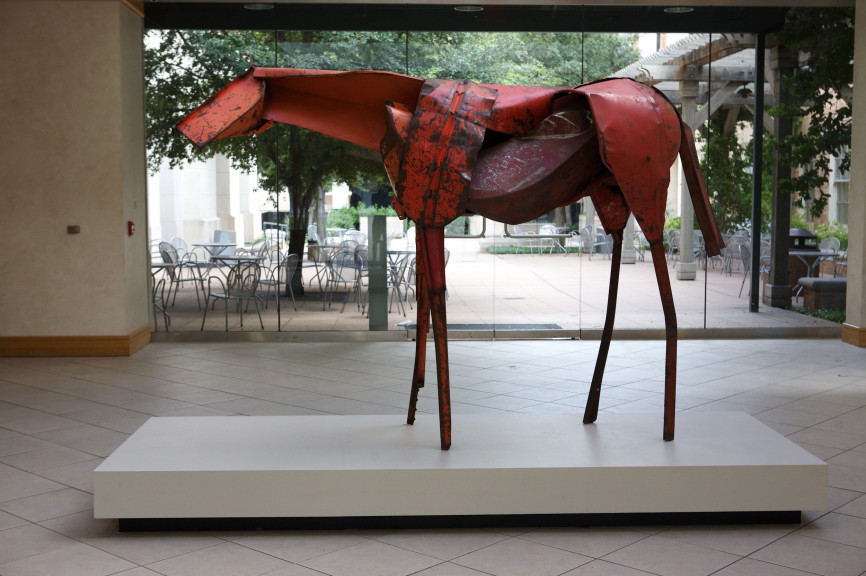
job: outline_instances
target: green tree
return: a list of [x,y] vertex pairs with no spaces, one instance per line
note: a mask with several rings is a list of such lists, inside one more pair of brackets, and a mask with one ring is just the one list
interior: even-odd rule
[[481,83],[548,86],[571,86],[605,77],[635,61],[640,56],[635,44],[635,35],[609,34],[539,33],[493,33],[464,32],[434,36],[429,33],[414,33],[410,34],[409,73],[420,77],[465,78]]
[[[739,127],[750,122],[743,121],[737,122],[737,128],[728,134],[724,132],[725,119],[722,114],[715,114],[709,124],[702,125],[697,132],[697,140],[704,144],[705,153],[701,160],[701,168],[716,219],[720,230],[727,231],[744,226],[751,226],[752,193],[753,185],[752,168],[754,164],[754,136],[745,145],[741,139]],[[771,213],[772,181],[772,164],[764,161],[761,179],[761,217],[760,230],[768,230]],[[769,132],[765,131],[763,142],[763,158],[770,158],[773,144]],[[709,143],[707,136],[709,128]]]
[[788,161],[792,167],[799,167],[799,175],[778,183],[782,190],[791,194],[799,207],[808,207],[814,217],[820,216],[827,204],[828,195],[823,188],[828,182],[831,155],[842,158],[841,169],[847,171],[850,165],[850,141],[851,137],[854,29],[854,8],[806,8],[791,8],[784,26],[775,36],[775,41],[786,48],[800,54],[801,64],[792,77],[781,79],[791,97],[790,102],[778,104],[769,111],[773,116],[793,118],[795,127],[794,134],[777,143],[779,150],[790,150]]
[[704,143],[706,151],[700,162],[702,171],[719,229],[725,231],[747,224],[751,219],[751,176],[748,172],[750,164],[746,148],[739,141],[736,131],[724,132],[724,117],[720,114],[715,114],[708,123],[701,126],[698,131],[698,140]]

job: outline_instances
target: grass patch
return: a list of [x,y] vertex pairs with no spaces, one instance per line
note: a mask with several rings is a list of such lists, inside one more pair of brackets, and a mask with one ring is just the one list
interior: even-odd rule
[[845,311],[837,309],[821,309],[810,311],[803,307],[799,306],[792,306],[790,309],[795,312],[842,324],[845,321],[846,317]]

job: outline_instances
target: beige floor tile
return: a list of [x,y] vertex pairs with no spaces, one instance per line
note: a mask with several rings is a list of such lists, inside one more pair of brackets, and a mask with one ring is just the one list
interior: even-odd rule
[[661,576],[705,576],[713,573],[738,560],[739,556],[657,535],[643,540],[605,556],[604,560],[657,574]]
[[713,576],[811,576],[812,573],[801,571],[771,563],[758,561],[750,558],[744,558],[718,572]]
[[647,533],[625,528],[538,528],[521,535],[520,538],[564,550],[595,558],[600,558],[604,556],[648,537]]
[[74,544],[4,564],[0,564],[0,572],[5,576],[41,576],[51,574],[63,574],[63,576],[104,576],[124,570],[135,568],[134,564],[102,551],[80,543]]
[[0,457],[7,457],[13,455],[40,450],[51,447],[52,444],[31,436],[7,431],[8,432],[0,437]]
[[451,563],[444,562],[442,563],[414,574],[413,576],[489,576],[487,573],[481,572],[462,566]]
[[537,576],[558,575],[591,561],[589,557],[517,538],[511,538],[453,560],[454,563],[498,576]]
[[654,576],[649,573],[602,560],[595,560],[566,573],[562,576]]
[[353,576],[359,574],[375,576],[404,576],[415,573],[440,563],[440,560],[401,548],[378,542],[369,541],[306,561],[301,564],[312,569],[334,576]]
[[856,410],[849,412],[816,425],[817,428],[835,431],[862,436],[866,435],[866,408],[861,407]]
[[331,532],[323,531],[311,532],[299,531],[295,532],[262,533],[251,535],[246,535],[230,539],[238,544],[276,557],[291,562],[298,563],[366,542],[366,539],[347,532]]
[[16,527],[0,531],[0,566],[26,558],[52,551],[70,547],[76,544],[72,539],[34,524]]
[[829,463],[848,467],[858,468],[866,470],[866,452],[857,450],[849,450],[831,458]]
[[293,564],[272,572],[268,572],[266,576],[321,576],[323,573],[302,566]]
[[792,441],[847,450],[854,448],[866,442],[866,436],[862,435],[848,434],[841,432],[826,430],[819,428],[808,428],[789,437]]
[[802,442],[797,442],[798,445],[823,461],[827,461],[843,452],[842,450],[836,448],[832,448],[807,444]]
[[25,526],[31,523],[27,520],[15,515],[0,511],[0,531],[16,527]]
[[203,549],[216,547],[225,541],[207,533],[119,533],[116,520],[94,520],[91,510],[45,521],[41,525],[73,539],[92,546],[139,565],[144,565],[179,556]]
[[93,495],[71,488],[65,488],[60,490],[54,491],[6,502],[0,503],[0,507],[4,510],[33,522],[36,522],[93,509]]
[[866,519],[839,513],[829,513],[800,529],[798,533],[802,535],[847,545],[866,549]]
[[209,576],[257,576],[269,573],[279,569],[287,567],[288,563],[268,555],[231,543],[224,543],[204,549],[191,552],[150,564],[150,568],[166,576],[199,576],[205,574]]
[[121,444],[127,439],[129,435],[89,424],[79,423],[73,426],[63,429],[43,432],[33,435],[37,438],[96,456],[105,457],[109,455]]
[[13,468],[4,464],[0,464],[0,502],[4,502],[43,493],[63,489],[63,485],[39,476]]
[[765,526],[687,526],[666,529],[662,534],[665,537],[720,551],[742,556],[746,556],[785,536],[795,530],[798,526],[782,525],[784,526],[767,525]]
[[104,428],[125,434],[130,434],[134,432],[145,422],[151,417],[149,415],[134,411],[120,408],[106,407],[102,407],[98,409],[68,413],[65,417],[81,422]]
[[154,571],[144,567],[137,567],[132,569],[119,572],[114,576],[163,576],[158,573]]
[[866,469],[857,467],[851,467],[833,464],[831,462],[829,472],[829,486],[859,492],[866,492]]
[[[75,421],[68,418],[38,411],[21,408],[18,409],[26,413],[17,416],[13,416],[9,419],[0,416],[0,422],[4,427],[21,433],[30,434],[63,428],[73,425]],[[1,391],[0,397],[3,397]]]
[[89,493],[93,494],[93,472],[104,459],[98,458],[72,464],[43,469],[38,472],[39,476],[49,479],[61,484]]
[[804,526],[831,512],[836,511],[840,508],[857,499],[863,494],[860,492],[830,487],[828,489],[828,504],[825,510],[802,511],[801,516],[801,525]]
[[838,514],[839,513],[866,519],[866,496],[860,496],[860,497],[844,505],[837,509]]
[[0,462],[26,471],[35,472],[51,468],[84,462],[97,459],[94,455],[57,445],[49,445],[48,448],[41,449],[0,458]]
[[394,531],[374,538],[379,541],[433,557],[442,560],[452,560],[501,541],[507,538],[505,535],[483,530],[455,530],[406,530]]
[[119,572],[114,576],[163,576],[159,572],[155,572],[149,569],[142,566],[137,567],[130,570],[124,570],[123,572]]
[[829,576],[858,576],[866,570],[866,549],[858,548],[797,534],[792,534],[751,555],[754,559],[804,571]]

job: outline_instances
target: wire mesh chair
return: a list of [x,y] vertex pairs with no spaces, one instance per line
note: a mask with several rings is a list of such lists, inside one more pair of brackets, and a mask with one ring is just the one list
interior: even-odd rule
[[[172,289],[174,290],[174,296],[172,299],[172,307],[175,304],[178,290],[182,284],[190,282],[194,285],[198,307],[201,311],[201,301],[198,293],[199,285],[204,290],[204,281],[197,263],[186,260],[181,260],[176,249],[171,243],[163,241],[159,245],[160,254],[164,264],[164,270],[170,279],[169,292],[165,302],[170,298]],[[185,271],[188,275],[183,275]]]
[[167,332],[170,322],[170,317],[165,308],[165,278],[160,278],[159,280],[153,283],[152,292],[152,307],[154,319],[154,331],[158,332],[159,318],[158,320],[157,312],[162,314],[166,332]]
[[215,306],[217,300],[223,300],[225,304],[225,328],[228,332],[228,312],[229,302],[232,301],[236,303],[240,316],[240,325],[243,329],[243,315],[251,301],[255,306],[262,330],[264,329],[259,304],[260,299],[257,294],[258,287],[261,276],[261,268],[257,262],[242,261],[230,269],[225,280],[218,276],[209,276],[207,284],[207,293],[205,299],[205,308],[201,328],[203,332],[206,319],[208,308]]
[[[751,251],[746,243],[739,243],[738,248],[743,268],[743,278],[738,296],[741,297],[741,296],[746,279],[750,276],[751,270]],[[769,267],[766,260],[767,256],[760,255],[760,265],[759,270],[760,274],[769,276]],[[750,286],[749,294],[751,294],[751,284]]]
[[347,293],[341,311],[343,311],[352,291],[354,291],[360,310],[360,274],[362,265],[354,247],[345,246],[331,254],[327,264],[327,278],[325,288],[325,298],[323,304],[323,309],[330,308],[335,287],[342,285],[346,288]]
[[278,299],[284,288],[292,300],[294,310],[298,311],[292,287],[292,279],[297,268],[299,258],[297,254],[289,254],[281,258],[283,260],[271,268],[265,270],[266,274],[259,282],[260,287],[265,286],[267,289],[264,299],[265,308],[267,309],[272,287],[274,292],[274,296]]
[[588,251],[590,261],[594,253],[600,253],[609,257],[611,252],[612,240],[604,234],[596,232],[595,227],[591,225],[587,225],[582,228],[580,232],[581,250]]

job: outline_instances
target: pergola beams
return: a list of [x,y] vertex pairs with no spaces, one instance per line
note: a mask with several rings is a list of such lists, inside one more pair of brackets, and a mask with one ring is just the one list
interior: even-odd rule
[[[724,107],[754,107],[755,102],[754,93],[763,87],[766,106],[774,103],[772,80],[755,78],[755,46],[756,36],[752,34],[694,34],[659,51],[617,72],[614,76],[631,78],[659,89],[675,104],[682,104],[680,89],[683,82],[698,82],[698,92],[694,102],[703,107],[697,119],[699,123],[707,120],[708,114]],[[708,102],[712,110],[706,108]]]
[[667,81],[694,80],[705,82],[709,81],[716,82],[755,82],[754,66],[742,65],[716,66],[703,66],[695,64],[682,65],[666,64],[664,65],[647,65],[640,68],[633,78],[639,82],[651,85]]

